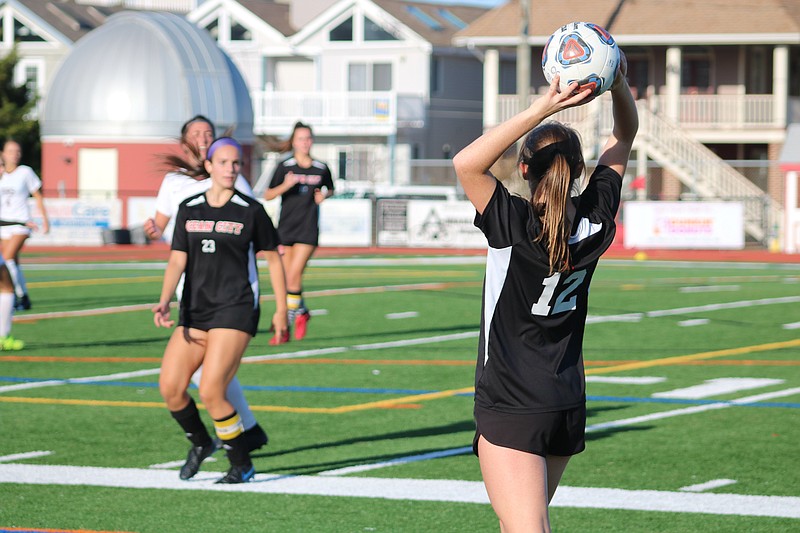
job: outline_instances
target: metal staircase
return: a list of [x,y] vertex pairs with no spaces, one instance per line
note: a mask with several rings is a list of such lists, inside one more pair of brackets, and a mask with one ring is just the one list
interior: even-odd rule
[[[650,111],[644,101],[638,101],[637,105],[640,124],[634,148],[645,151],[648,157],[668,170],[692,191],[698,200],[712,200],[739,201],[743,203],[745,232],[753,239],[765,245],[777,234],[777,229],[783,219],[783,208],[765,192],[702,144],[694,140],[673,123]],[[610,99],[604,98],[597,101],[596,111],[573,125],[581,134],[586,153],[584,158],[593,159],[601,147],[599,143],[610,132],[612,121]]]

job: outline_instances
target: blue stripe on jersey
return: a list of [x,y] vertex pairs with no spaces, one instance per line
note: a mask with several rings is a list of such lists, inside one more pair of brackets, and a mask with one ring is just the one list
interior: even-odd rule
[[488,362],[489,352],[488,346],[489,342],[489,334],[493,316],[506,279],[511,258],[512,247],[506,247],[501,249],[489,247],[487,255],[486,275],[484,293],[484,365]]
[[571,235],[568,241],[568,244],[573,244],[585,239],[601,231],[603,227],[603,223],[592,223],[586,218],[581,218],[577,229],[574,235]]
[[248,277],[254,298],[254,309],[258,308],[259,302],[259,284],[257,268],[253,242],[251,241],[249,246],[248,255]]

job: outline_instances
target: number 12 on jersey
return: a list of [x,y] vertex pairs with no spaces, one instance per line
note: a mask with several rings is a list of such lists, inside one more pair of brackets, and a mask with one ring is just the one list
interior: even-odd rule
[[579,287],[585,278],[586,274],[586,270],[579,270],[573,272],[565,279],[560,292],[556,295],[555,300],[551,305],[552,301],[560,280],[562,273],[558,272],[544,279],[542,283],[544,288],[537,302],[532,305],[531,310],[531,314],[539,316],[549,316],[576,309],[577,296],[573,294]]

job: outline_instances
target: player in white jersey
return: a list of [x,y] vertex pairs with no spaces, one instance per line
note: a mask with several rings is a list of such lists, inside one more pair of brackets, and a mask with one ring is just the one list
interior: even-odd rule
[[[190,175],[177,169],[166,174],[158,193],[155,217],[147,220],[144,227],[146,233],[151,240],[164,239],[171,244],[175,218],[179,206],[185,199],[208,190],[211,186],[211,180],[206,174]],[[191,165],[198,165],[206,156],[206,152],[214,138],[215,128],[209,119],[198,114],[182,125],[180,141],[185,155]],[[239,379],[235,377],[230,382],[227,393],[228,399],[234,406],[242,419],[245,430],[245,434],[251,453],[268,443],[267,434],[258,423],[245,397]],[[248,196],[254,195],[250,186],[243,176],[237,175],[235,186],[236,190]],[[201,461],[189,457],[183,473],[190,478],[198,471]],[[199,387],[202,372],[200,368],[192,377],[192,381]],[[182,292],[182,277],[177,292],[179,299]],[[167,161],[173,166],[181,162]]]
[[[26,344],[22,341],[11,336],[11,331],[15,306],[15,293],[13,281],[9,271],[1,255],[0,258],[0,351],[14,351],[23,349]],[[0,157],[0,174],[4,171],[4,163]]]
[[[171,327],[174,323],[170,318],[170,302],[184,273],[185,279],[180,305],[180,320],[168,343],[162,362],[159,387],[169,410],[192,443],[188,462],[201,461],[213,452],[215,446],[202,421],[193,399],[187,392],[191,376],[201,364],[205,367],[199,386],[199,393],[207,411],[213,419],[217,437],[222,440],[231,464],[229,471],[218,483],[241,483],[251,480],[255,472],[241,417],[226,397],[226,390],[238,367],[251,338],[256,334],[260,312],[256,253],[265,251],[277,307],[271,321],[280,329],[287,326],[285,276],[278,248],[278,235],[259,201],[235,191],[234,184],[241,162],[241,145],[225,136],[211,143],[203,168],[211,175],[212,184],[208,191],[189,198],[180,205],[176,218],[176,227],[159,303],[153,309],[155,326]],[[179,476],[188,480],[185,464]]]
[[16,296],[15,305],[16,310],[29,310],[31,306],[24,275],[19,263],[19,254],[32,229],[39,229],[32,221],[28,198],[33,195],[42,218],[42,232],[46,234],[49,230],[49,221],[41,190],[42,182],[30,166],[20,165],[22,154],[20,143],[8,139],[3,146],[2,153],[5,169],[0,180],[0,240],[2,240],[2,254],[13,282]]
[[[599,258],[613,240],[622,181],[638,125],[636,107],[625,77],[627,68],[624,54],[611,91],[614,126],[585,189],[580,191],[584,165],[579,137],[574,130],[556,121],[543,122],[555,112],[592,101],[591,90],[577,91],[577,82],[561,93],[557,75],[546,92],[526,110],[490,130],[460,152],[453,161],[460,183],[477,212],[475,224],[486,235],[489,246],[483,297],[480,337],[475,379],[475,447],[487,492],[504,532],[550,532],[548,506],[570,458],[584,449],[586,415],[582,344],[588,304],[589,285]],[[488,170],[523,136],[518,168],[530,187],[531,200],[512,195]]]

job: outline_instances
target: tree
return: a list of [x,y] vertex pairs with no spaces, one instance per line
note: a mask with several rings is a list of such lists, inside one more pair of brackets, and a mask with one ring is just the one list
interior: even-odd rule
[[19,59],[18,53],[15,46],[6,56],[0,58],[0,143],[8,139],[15,139],[20,145],[23,152],[23,162],[33,168],[36,173],[40,175],[41,159],[41,147],[39,122],[32,115],[35,109],[38,97],[35,93],[31,93],[26,84],[14,85],[14,71]]

